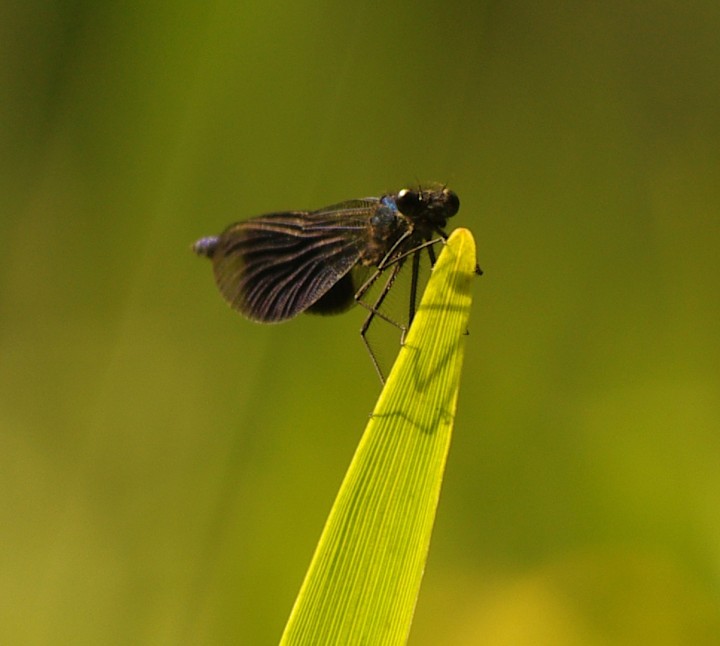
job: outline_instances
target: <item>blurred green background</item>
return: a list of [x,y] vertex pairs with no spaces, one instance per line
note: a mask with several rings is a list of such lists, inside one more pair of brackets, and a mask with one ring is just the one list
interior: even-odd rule
[[78,2],[3,2],[0,24],[0,200],[0,641],[10,644],[272,644],[278,640],[333,499],[380,388],[357,333],[364,313],[358,310],[333,318],[302,317],[281,326],[256,326],[227,309],[214,287],[209,264],[190,253],[191,241],[252,215],[274,210],[312,208],[431,180],[446,182],[461,196],[462,210],[452,223],[473,230],[485,276],[477,280],[460,406],[430,557],[410,644],[715,644],[720,638],[720,6],[717,2],[502,3],[160,2]]

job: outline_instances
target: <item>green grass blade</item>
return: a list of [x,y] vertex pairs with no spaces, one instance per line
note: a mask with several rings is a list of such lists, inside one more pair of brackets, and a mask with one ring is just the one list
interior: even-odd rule
[[404,644],[407,639],[425,565],[455,414],[464,345],[471,301],[470,290],[475,268],[475,244],[470,231],[460,228],[451,235],[433,271],[415,319],[370,420],[335,501],[280,643],[289,645],[360,644]]

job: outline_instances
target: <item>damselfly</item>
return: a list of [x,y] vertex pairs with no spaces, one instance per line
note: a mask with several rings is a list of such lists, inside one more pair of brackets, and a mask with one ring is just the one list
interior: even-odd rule
[[[459,211],[459,198],[453,191],[442,186],[426,189],[404,189],[396,193],[347,201],[314,211],[298,211],[271,213],[231,225],[220,235],[201,238],[192,246],[195,252],[212,260],[217,287],[228,303],[249,319],[264,323],[281,322],[302,313],[333,314],[344,311],[357,302],[369,311],[359,331],[381,380],[385,381],[378,361],[366,337],[367,331],[376,316],[402,329],[402,340],[415,315],[421,250],[426,249],[432,266],[436,259],[434,245],[448,238],[444,230],[448,219]],[[412,266],[409,309],[406,325],[398,323],[379,311],[398,274],[409,258]],[[373,303],[367,303],[362,299],[384,273],[387,278]],[[371,269],[369,276],[362,280],[362,268]]]

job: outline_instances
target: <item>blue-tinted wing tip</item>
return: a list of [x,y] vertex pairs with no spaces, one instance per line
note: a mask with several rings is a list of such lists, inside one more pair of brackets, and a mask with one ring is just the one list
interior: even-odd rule
[[195,242],[192,246],[192,250],[198,255],[212,258],[220,240],[218,236],[207,236],[209,237],[204,237]]

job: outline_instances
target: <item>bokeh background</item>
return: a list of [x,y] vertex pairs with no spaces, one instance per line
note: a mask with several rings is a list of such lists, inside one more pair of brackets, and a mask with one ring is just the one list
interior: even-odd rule
[[237,220],[272,210],[312,208],[431,180],[447,182],[462,198],[455,223],[473,230],[485,276],[477,280],[455,438],[410,644],[716,644],[720,637],[720,3],[703,2],[396,2],[382,3],[186,1],[100,2],[3,2],[0,24],[0,642],[11,644],[272,644],[278,639],[379,387],[357,333],[363,312],[328,318],[304,316],[280,326],[255,326],[227,309],[213,285],[209,263],[191,255],[190,242]]

